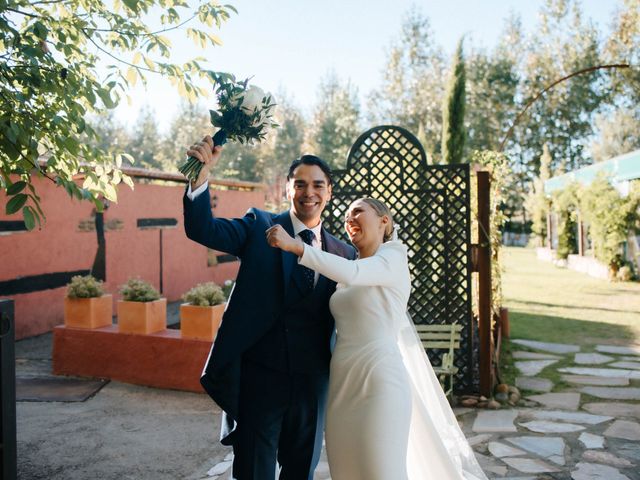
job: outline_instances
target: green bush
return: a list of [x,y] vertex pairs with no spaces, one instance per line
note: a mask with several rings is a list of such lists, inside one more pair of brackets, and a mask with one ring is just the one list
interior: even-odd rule
[[90,275],[84,276],[77,275],[72,277],[71,281],[67,285],[67,297],[72,298],[93,298],[103,296],[103,282]]
[[209,282],[196,285],[182,296],[183,301],[190,304],[198,306],[212,306],[221,304],[226,301],[226,297],[221,287],[213,282]]
[[580,194],[580,207],[584,217],[589,226],[589,233],[592,241],[595,257],[615,272],[622,264],[622,245],[626,240],[628,234],[638,220],[638,208],[640,204],[640,189],[634,187],[628,197],[623,197],[616,188],[611,185],[606,176],[600,174],[588,187],[584,187]]
[[582,187],[577,183],[572,183],[562,190],[553,194],[553,208],[557,216],[557,225],[558,245],[556,253],[558,259],[565,259],[571,254],[577,253],[577,215],[580,193]]
[[120,291],[125,301],[144,302],[149,302],[157,300],[161,297],[159,293],[149,282],[138,278],[133,279],[129,279],[126,284],[121,286]]

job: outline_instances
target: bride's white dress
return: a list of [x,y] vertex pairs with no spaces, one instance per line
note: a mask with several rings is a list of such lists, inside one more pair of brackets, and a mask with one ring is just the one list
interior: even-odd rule
[[330,301],[330,309],[336,321],[338,336],[331,362],[329,393],[326,420],[326,447],[332,480],[361,480],[486,479],[462,433],[423,349],[412,322],[406,313],[411,288],[406,248],[399,240],[383,243],[373,257],[352,261],[312,248],[305,248],[300,263],[337,282],[337,289]]

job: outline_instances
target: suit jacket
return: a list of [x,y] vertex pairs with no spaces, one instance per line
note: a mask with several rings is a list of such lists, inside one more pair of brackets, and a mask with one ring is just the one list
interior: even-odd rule
[[[290,234],[294,235],[289,211],[277,214],[251,208],[242,218],[231,219],[215,218],[211,215],[210,195],[208,189],[192,201],[185,196],[183,200],[185,232],[189,238],[210,248],[237,256],[241,262],[232,297],[223,316],[222,322],[203,371],[201,385],[226,414],[229,428],[238,416],[241,360],[244,353],[259,342],[274,326],[283,313],[288,288],[291,283],[291,275],[298,256],[267,245],[265,230],[278,223]],[[332,236],[322,228],[323,250],[348,258],[355,258],[355,249]],[[222,442],[228,444],[232,441],[229,436],[233,429],[223,429]],[[330,282],[330,295],[335,289],[335,283],[323,278],[322,282]]]

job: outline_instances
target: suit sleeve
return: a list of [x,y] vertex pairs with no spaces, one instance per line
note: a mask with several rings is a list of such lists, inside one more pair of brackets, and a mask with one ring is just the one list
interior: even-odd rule
[[317,249],[305,246],[303,256],[298,260],[303,265],[337,282],[349,285],[374,286],[394,286],[400,284],[407,273],[407,256],[406,247],[399,242],[390,242],[382,245],[374,256],[363,259],[351,260]]
[[188,238],[210,248],[236,256],[241,257],[251,231],[256,222],[256,214],[251,208],[243,218],[230,219],[214,218],[211,212],[209,189],[191,200],[185,195],[183,199],[184,225],[186,234]]

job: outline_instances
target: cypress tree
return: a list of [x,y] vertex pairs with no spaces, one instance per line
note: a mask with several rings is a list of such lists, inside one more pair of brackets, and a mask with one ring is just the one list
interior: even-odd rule
[[463,54],[463,40],[461,39],[458,44],[456,51],[452,72],[450,76],[443,104],[442,137],[442,161],[446,164],[462,163],[466,133],[464,125],[465,99],[465,83],[466,79],[465,66]]

